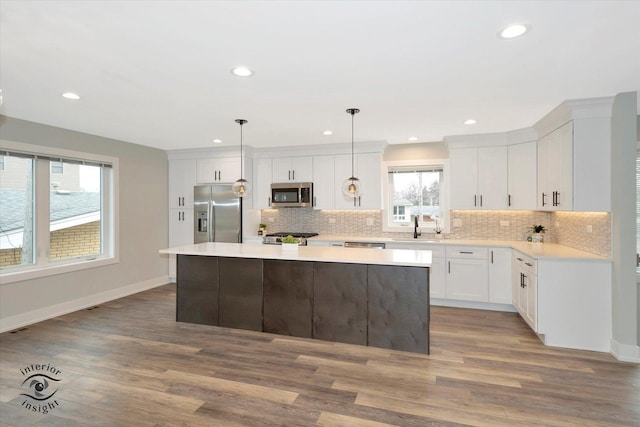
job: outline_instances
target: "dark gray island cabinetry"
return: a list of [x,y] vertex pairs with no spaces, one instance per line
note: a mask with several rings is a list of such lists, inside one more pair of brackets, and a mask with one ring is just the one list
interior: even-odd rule
[[167,250],[177,253],[177,321],[260,331],[292,336],[363,345],[428,354],[429,350],[429,268],[431,260],[430,251],[327,248],[300,248],[299,252],[290,254],[277,247],[264,248],[258,245],[209,243]]

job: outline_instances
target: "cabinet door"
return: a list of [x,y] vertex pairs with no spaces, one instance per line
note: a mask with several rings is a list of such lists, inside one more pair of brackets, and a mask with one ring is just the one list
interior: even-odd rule
[[263,323],[262,309],[263,305],[263,259],[231,258],[219,257],[218,261],[219,275],[219,325],[225,327],[262,331]]
[[264,293],[264,332],[274,333],[308,338],[312,338],[313,296],[313,263],[307,262],[276,260],[264,260],[264,277],[263,281]]
[[558,158],[557,164],[558,172],[556,176],[556,182],[553,183],[553,188],[556,192],[555,201],[555,210],[573,210],[573,204],[573,122],[569,122],[564,125],[555,131],[557,135],[556,140],[556,150],[554,155]]
[[335,173],[334,166],[334,156],[326,155],[328,156],[313,156],[313,177],[312,181],[314,185],[314,208],[319,209],[334,209],[335,206],[334,199],[336,197],[334,185],[334,177]]
[[273,175],[272,173],[273,182],[309,182],[313,179],[312,172],[312,157],[302,156],[304,157],[296,157],[274,158],[273,161]]
[[272,159],[258,159],[255,163],[254,203],[254,209],[266,209],[270,208],[271,197],[272,163]]
[[335,209],[373,209],[377,210],[382,209],[381,164],[381,158],[379,153],[363,153],[354,155],[353,164],[353,172],[360,181],[361,185],[361,194],[355,199],[346,195],[342,191],[342,185],[345,180],[352,176],[352,160],[351,155],[336,155],[334,159],[335,176],[334,179],[335,203]]
[[362,209],[369,209],[378,210],[382,209],[381,158],[381,153],[364,153],[357,155],[357,177],[361,180],[362,186],[362,193],[359,200],[358,207]]
[[169,246],[172,247],[184,245],[193,244],[194,240],[194,231],[193,227],[194,221],[193,215],[194,217],[193,209],[169,209]]
[[196,160],[171,160],[169,163],[169,208],[193,208],[193,188],[196,182]]
[[508,147],[508,208],[516,210],[536,210],[537,161],[536,142],[529,142],[520,144],[512,145]]
[[522,297],[526,298],[526,309],[523,314],[525,320],[534,331],[538,332],[537,323],[537,279],[535,275],[528,271],[523,273],[524,275],[524,287],[522,291]]
[[494,248],[489,250],[489,262],[488,266],[489,274],[489,302],[505,304],[512,304],[512,298],[511,291],[512,287],[511,282],[512,273],[511,272],[511,249],[507,248]]
[[547,211],[552,209],[552,200],[549,188],[549,152],[553,137],[553,134],[549,134],[539,140],[537,144],[537,196],[536,201],[538,210],[543,210]]
[[[351,155],[336,155],[334,158],[335,171],[334,178],[335,209],[343,210],[356,209],[358,200],[344,194],[342,190],[342,183],[347,179],[352,176],[352,160]],[[357,157],[354,157],[354,169],[353,173],[357,175]]]
[[362,264],[351,264],[316,262],[314,266],[314,302],[313,325],[313,338],[331,341],[362,345],[367,345],[367,266]]
[[508,185],[507,146],[500,146],[498,147],[484,147],[478,149],[478,198],[477,203],[479,208],[484,209],[506,209],[508,206]]
[[463,149],[452,149],[449,154],[450,158],[450,209],[477,209],[479,205],[478,194],[478,150],[475,148],[465,148]]
[[179,282],[176,295],[176,320],[180,322],[196,323],[217,326],[218,322],[218,257],[211,257],[184,255],[178,255],[178,272]]
[[198,159],[196,165],[197,183],[201,184],[212,183],[232,183],[240,178],[241,170],[240,157],[230,157],[228,158],[220,158]]
[[488,301],[488,288],[487,265],[486,259],[451,259],[447,258],[447,269],[448,269],[446,290],[447,298],[453,299],[484,302]]
[[429,282],[430,290],[430,298],[446,298],[446,279],[445,258],[432,258],[432,265],[430,269],[430,278]]

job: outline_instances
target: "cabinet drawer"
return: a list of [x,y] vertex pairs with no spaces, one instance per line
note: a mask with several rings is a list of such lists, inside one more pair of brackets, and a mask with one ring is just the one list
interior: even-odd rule
[[446,250],[446,254],[447,258],[477,259],[488,259],[488,252],[487,248],[481,247],[454,246],[453,246],[447,246]]
[[446,254],[446,247],[442,246],[434,245],[425,245],[417,244],[419,245],[415,245],[410,249],[423,250],[428,250],[432,251],[432,258],[444,258]]
[[516,251],[514,251],[513,256],[514,267],[516,266],[522,269],[530,272],[535,275],[537,272],[537,261],[533,258]]

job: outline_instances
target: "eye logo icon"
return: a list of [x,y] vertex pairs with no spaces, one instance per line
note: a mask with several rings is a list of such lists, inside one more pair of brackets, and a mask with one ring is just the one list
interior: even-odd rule
[[57,391],[57,389],[52,390],[51,383],[49,382],[58,382],[59,380],[44,374],[35,374],[30,376],[23,381],[22,386],[28,383],[28,393],[21,393],[21,395],[26,396],[38,401],[43,401],[52,397]]

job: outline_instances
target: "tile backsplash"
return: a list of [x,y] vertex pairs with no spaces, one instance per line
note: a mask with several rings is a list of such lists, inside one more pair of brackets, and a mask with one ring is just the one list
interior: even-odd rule
[[[606,257],[611,256],[611,230],[610,213],[511,211],[460,211],[454,210],[450,212],[452,228],[449,234],[443,235],[443,239],[459,239],[526,240],[531,233],[530,227],[535,224],[545,225],[546,232],[544,238],[546,242],[557,243]],[[290,208],[292,209],[261,210],[261,222],[268,225],[267,232],[283,231],[302,232],[316,232],[320,234],[371,237],[410,237],[414,229],[409,227],[406,233],[390,233],[382,231],[383,211],[379,210],[352,211],[342,210],[321,210]],[[452,227],[456,221],[460,226]]]

